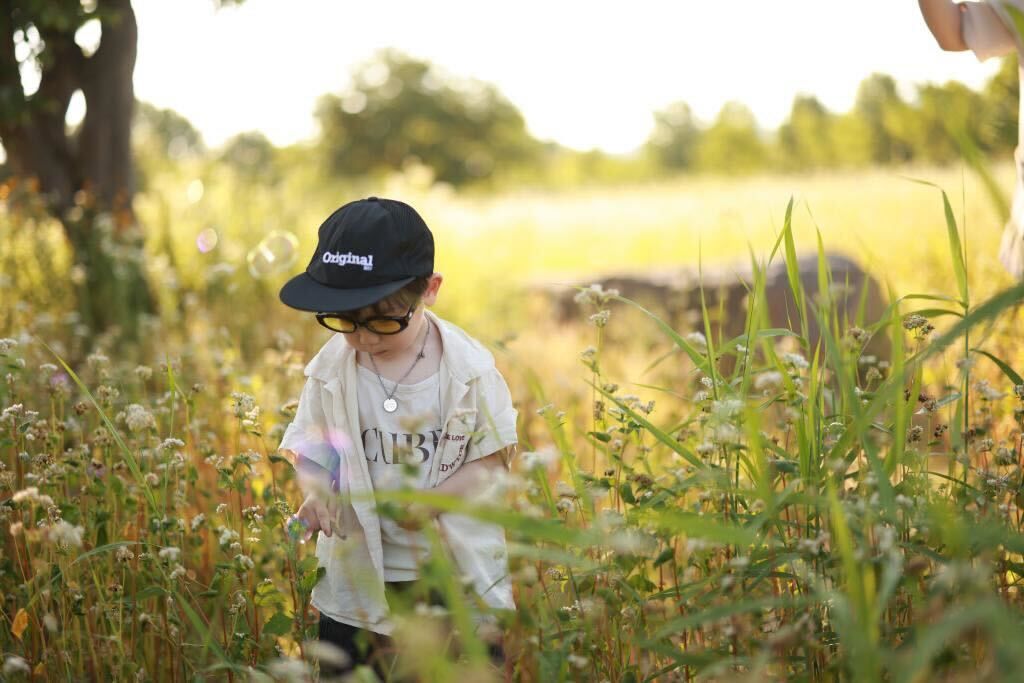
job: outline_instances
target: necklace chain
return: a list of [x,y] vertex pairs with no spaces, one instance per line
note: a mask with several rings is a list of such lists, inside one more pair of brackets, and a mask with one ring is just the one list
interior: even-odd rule
[[393,398],[400,384],[412,371],[419,361],[425,357],[425,348],[429,337],[430,327],[430,323],[429,319],[425,319],[426,332],[420,349],[412,364],[397,382],[389,394],[387,390],[372,353],[368,354],[375,373],[385,394],[385,400],[383,403],[383,407],[386,412],[391,413],[397,411],[397,401]]

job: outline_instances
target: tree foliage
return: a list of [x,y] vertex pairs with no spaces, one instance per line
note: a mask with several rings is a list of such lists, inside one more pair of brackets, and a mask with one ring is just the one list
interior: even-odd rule
[[831,112],[813,95],[796,95],[789,115],[774,134],[760,130],[750,111],[737,103],[727,103],[709,126],[694,118],[689,106],[679,101],[654,114],[654,126],[644,149],[662,171],[727,171],[782,170],[797,171],[874,164],[894,164],[915,161],[943,164],[962,158],[964,141],[989,156],[1008,156],[1018,144],[1019,81],[1016,56],[1005,57],[998,73],[978,92],[959,82],[917,84],[912,97],[904,97],[891,76],[873,73],[860,84],[853,107],[846,113]]
[[379,53],[354,73],[352,86],[345,93],[324,95],[318,103],[315,113],[321,128],[320,142],[330,173],[347,176],[401,169],[410,163],[420,163],[431,169],[438,180],[458,185],[490,177],[500,166],[530,163],[538,158],[541,146],[529,135],[521,113],[491,84],[447,76],[430,64],[389,50]]

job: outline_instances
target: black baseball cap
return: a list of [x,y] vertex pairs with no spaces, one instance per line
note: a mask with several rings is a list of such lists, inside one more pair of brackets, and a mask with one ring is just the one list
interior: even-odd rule
[[319,227],[317,248],[305,271],[289,280],[280,290],[279,297],[284,304],[300,310],[315,312],[350,311],[370,305],[397,291],[416,278],[433,274],[434,244],[433,236],[423,219],[412,207],[401,201],[372,196],[345,204],[333,212]]

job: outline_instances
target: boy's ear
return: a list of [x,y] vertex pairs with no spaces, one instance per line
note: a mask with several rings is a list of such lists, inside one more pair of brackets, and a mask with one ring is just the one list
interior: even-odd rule
[[423,301],[426,305],[431,306],[435,303],[438,295],[438,292],[443,282],[443,276],[439,273],[433,273],[428,279],[428,284],[427,289],[422,296]]

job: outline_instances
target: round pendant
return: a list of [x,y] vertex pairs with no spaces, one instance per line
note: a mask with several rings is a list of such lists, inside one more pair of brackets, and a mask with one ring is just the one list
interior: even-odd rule
[[383,403],[383,407],[386,412],[391,413],[396,412],[398,405],[396,400],[392,398],[387,398]]

